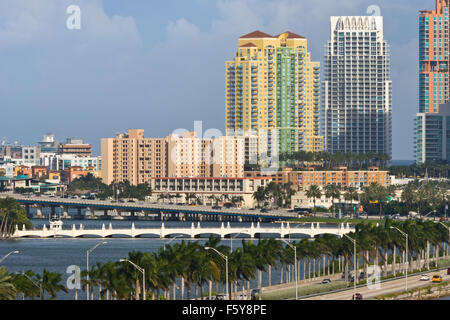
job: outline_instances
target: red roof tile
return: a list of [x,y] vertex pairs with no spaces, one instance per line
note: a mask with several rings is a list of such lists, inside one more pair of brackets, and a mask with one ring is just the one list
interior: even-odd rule
[[[288,33],[288,39],[292,39],[296,38],[300,39],[304,39],[305,37],[299,35],[291,32],[289,31],[288,31],[284,33]],[[275,37],[278,37],[282,34],[280,34]]]
[[257,31],[252,32],[241,37],[239,38],[274,38],[273,36],[266,33],[260,32],[262,31],[257,30]]

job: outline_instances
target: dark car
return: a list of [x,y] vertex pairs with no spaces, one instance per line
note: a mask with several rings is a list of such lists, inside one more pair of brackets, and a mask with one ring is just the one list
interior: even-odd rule
[[326,278],[328,279],[323,279],[321,283],[324,284],[331,283],[331,279]]
[[119,199],[119,203],[124,203],[126,202],[122,199]]
[[266,213],[270,211],[270,209],[264,208],[259,211],[262,213]]
[[257,299],[260,292],[259,289],[253,289],[251,292],[251,298],[252,300],[256,300]]
[[361,300],[363,299],[362,294],[358,293],[356,293],[352,296],[352,300]]
[[220,294],[218,294],[217,296],[216,294],[215,300],[224,300],[225,298],[225,296]]
[[223,208],[220,206],[212,206],[212,209],[219,210]]
[[135,203],[136,201],[132,199],[128,200],[129,203]]

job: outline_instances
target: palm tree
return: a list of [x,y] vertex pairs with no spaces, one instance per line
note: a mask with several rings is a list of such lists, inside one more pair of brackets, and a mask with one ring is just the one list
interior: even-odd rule
[[13,279],[11,275],[9,275],[7,269],[3,267],[0,267],[0,300],[14,300],[17,296],[17,290],[13,283]]
[[[347,201],[350,201],[351,206],[353,207],[353,200],[358,200],[358,192],[356,188],[354,187],[348,187],[347,186],[346,191],[344,195],[344,199]],[[351,211],[354,212],[354,211],[355,210]]]
[[32,279],[35,279],[36,276],[34,272],[30,270],[25,272],[26,276],[21,273],[17,273],[13,274],[12,279],[13,284],[17,290],[17,292],[21,294],[24,301],[27,298],[33,299],[40,296],[40,292],[39,287],[35,283],[38,281],[36,280],[34,284],[27,276]]
[[290,206],[292,201],[292,196],[296,194],[296,192],[293,188],[292,190],[292,183],[290,182],[282,185],[282,190],[284,201],[284,205],[286,206]]
[[267,194],[265,189],[263,186],[259,186],[257,190],[253,193],[252,197],[256,202],[257,200],[257,207],[260,208],[261,201],[262,202],[264,202],[267,198]]
[[322,194],[322,193],[320,189],[317,185],[311,185],[307,191],[306,192],[306,196],[309,200],[311,198],[313,199],[314,207],[314,214],[316,214],[316,200],[317,198],[321,198]]
[[43,294],[44,296],[46,291],[49,296],[50,300],[52,300],[56,298],[58,292],[62,291],[67,293],[68,289],[61,283],[62,281],[62,275],[59,273],[55,272],[51,272],[47,270],[44,268],[42,276],[38,274],[36,276],[39,282],[42,281],[42,286]]
[[339,199],[340,197],[340,187],[334,184],[329,184],[324,187],[325,191],[325,196],[332,199],[333,213],[335,213],[334,199]]

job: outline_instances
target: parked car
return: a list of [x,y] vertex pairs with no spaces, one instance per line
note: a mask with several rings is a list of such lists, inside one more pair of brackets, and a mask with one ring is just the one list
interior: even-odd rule
[[356,294],[352,295],[352,300],[362,300],[363,298],[361,293],[354,293]]
[[442,280],[441,276],[439,275],[433,275],[432,280],[432,282],[440,283]]
[[270,209],[264,208],[259,211],[262,213],[266,213],[270,211]]
[[429,276],[425,274],[423,274],[422,276],[421,274],[420,281],[429,281],[430,280],[430,276]]
[[256,300],[258,295],[259,295],[259,289],[253,289],[251,292],[251,298],[252,300]]
[[222,209],[222,207],[217,205],[216,207],[216,205],[211,207],[213,208],[211,209],[218,210]]
[[215,296],[215,300],[225,300],[225,296],[220,294],[219,294]]
[[136,201],[132,199],[128,200],[129,203],[135,203]]
[[324,284],[330,283],[331,281],[331,279],[330,279],[326,278],[328,279],[323,279],[321,283]]

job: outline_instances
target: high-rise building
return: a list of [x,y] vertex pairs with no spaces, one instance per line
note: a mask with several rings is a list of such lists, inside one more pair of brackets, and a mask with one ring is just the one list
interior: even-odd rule
[[449,79],[450,47],[449,49],[450,34],[449,0],[436,0],[436,10],[419,11],[419,69],[419,113],[435,113],[439,112],[439,105],[448,102],[450,97]]
[[102,159],[101,164],[103,181],[107,184],[114,182],[122,182],[127,180],[134,185],[149,182],[154,178],[211,177],[228,177],[239,178],[244,176],[244,139],[240,137],[229,137],[225,136],[214,138],[200,138],[195,136],[195,132],[185,132],[181,135],[173,134],[163,138],[144,138],[144,129],[129,130],[127,134],[117,134],[115,138],[106,138],[101,140]]
[[43,140],[39,142],[38,143],[42,153],[57,153],[58,151],[59,144],[58,141],[55,141],[54,136],[54,135],[50,133],[43,135]]
[[[446,142],[447,138],[446,133],[446,119],[448,111],[446,103],[450,102],[450,81],[449,77],[450,49],[449,45],[450,34],[449,0],[436,0],[436,10],[424,10],[419,12],[419,112],[416,117],[415,122],[415,158],[417,164],[421,164],[427,161],[440,161],[450,159],[446,154]],[[446,106],[444,112],[440,112],[440,106]]]
[[133,185],[149,182],[152,177],[165,177],[167,174],[167,152],[166,143],[164,138],[144,138],[144,130],[138,129],[130,129],[127,134],[117,134],[115,138],[107,138],[101,139],[102,171],[102,178],[105,184],[109,184],[112,182],[123,182],[128,180]]
[[439,112],[437,113],[432,112],[420,113],[416,114],[415,129],[416,133],[415,140],[415,146],[416,164],[422,164],[428,161],[434,161],[439,162],[443,161],[450,162],[450,103],[439,105]]
[[291,32],[286,32],[277,36],[273,36],[259,31],[256,31],[243,36],[238,39],[238,49],[233,60],[225,62],[225,82],[226,86],[225,95],[225,121],[226,135],[246,136],[246,162],[260,162],[262,155],[270,156],[274,154],[292,153],[300,150],[307,151],[321,151],[324,146],[320,134],[320,62],[312,62],[310,54],[307,50],[307,39]]
[[390,55],[389,46],[383,36],[383,16],[338,16],[331,18],[330,39],[327,44],[324,65],[323,97],[324,119],[323,127],[327,151],[333,153],[340,152],[367,153],[371,152],[391,155],[392,143],[392,131],[391,127],[392,117],[392,83],[390,77]]
[[59,147],[59,154],[71,154],[76,155],[80,157],[90,157],[92,154],[92,145],[90,144],[84,143],[82,139],[72,138],[68,138],[64,144],[60,144]]

